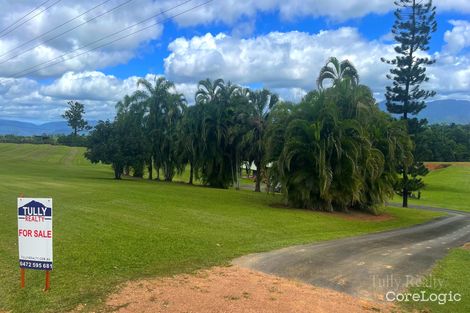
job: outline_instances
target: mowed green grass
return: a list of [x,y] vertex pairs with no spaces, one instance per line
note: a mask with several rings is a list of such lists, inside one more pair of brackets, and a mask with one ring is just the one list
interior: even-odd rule
[[[449,167],[431,171],[424,179],[426,186],[422,193],[420,201],[412,199],[409,203],[416,204],[447,208],[470,212],[470,163],[450,163]],[[396,201],[400,200],[397,196]]]
[[[286,246],[375,232],[424,222],[438,216],[438,213],[398,208],[386,209],[395,219],[379,222],[349,220],[333,215],[270,206],[281,201],[280,197],[248,191],[219,190],[179,183],[167,183],[144,180],[127,179],[116,181],[109,166],[91,164],[83,158],[84,149],[59,146],[0,144],[0,310],[11,310],[15,312],[62,312],[73,309],[79,304],[87,304],[87,310],[98,308],[107,295],[125,281],[144,277],[169,275],[227,263],[232,259],[243,254],[269,250]],[[54,197],[54,270],[52,274],[52,290],[43,293],[44,272],[27,270],[26,290],[19,289],[19,276],[17,242],[16,198],[21,192],[27,197]]]
[[[461,301],[457,302],[447,301],[444,305],[437,302],[413,302],[403,303],[403,307],[409,311],[416,312],[449,313],[447,312],[460,313],[466,313],[470,312],[470,273],[469,269],[470,261],[470,251],[462,248],[458,248],[451,251],[447,257],[437,263],[432,272],[423,283],[423,285],[419,287],[410,288],[409,292],[414,293],[419,293],[424,292],[429,297],[430,294],[454,294],[459,293],[461,296]],[[438,282],[442,282],[442,287]]]

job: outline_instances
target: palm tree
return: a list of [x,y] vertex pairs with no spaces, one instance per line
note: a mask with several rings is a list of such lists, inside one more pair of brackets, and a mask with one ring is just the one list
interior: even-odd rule
[[118,101],[115,106],[117,113],[117,115],[125,114],[128,112],[131,105],[134,99],[130,96],[129,95],[125,95],[122,100]]
[[231,131],[234,124],[234,98],[238,94],[239,87],[225,82],[221,78],[214,81],[207,79],[199,82],[198,89],[196,93],[196,104],[200,109],[200,126],[201,136],[200,159],[198,162],[203,182],[211,186],[221,188],[227,188],[231,182],[233,183],[235,168],[234,146],[230,139],[232,135]]
[[308,95],[295,109],[286,130],[284,146],[278,160],[278,166],[282,183],[289,203],[300,207],[323,210],[344,210],[355,208],[376,212],[377,207],[383,205],[387,197],[392,193],[394,181],[396,177],[395,165],[399,154],[406,153],[407,139],[396,125],[377,109],[370,94],[366,94],[364,89],[359,86],[352,87],[346,82],[342,82],[323,92],[314,92]]
[[[160,171],[164,166],[164,158],[165,152],[163,151],[165,136],[165,123],[169,121],[165,119],[165,113],[171,108],[174,103],[172,99],[172,92],[174,89],[174,83],[165,79],[164,77],[155,77],[153,84],[144,78],[139,79],[137,83],[138,87],[142,86],[144,89],[138,90],[134,93],[133,97],[139,100],[147,109],[146,116],[147,124],[146,126],[150,144],[152,151],[152,158],[149,164],[149,178],[151,179],[153,170],[152,167],[152,162],[155,167],[158,181],[160,178]],[[172,172],[167,166],[167,171],[165,177],[167,181],[170,177]],[[168,158],[168,151],[166,151],[166,155]]]
[[124,172],[128,175],[132,167],[134,177],[143,177],[145,163],[151,156],[145,131],[145,107],[140,104],[135,97],[127,95],[116,104],[117,114],[116,119],[117,125],[127,129],[126,140],[122,141],[128,143],[127,147],[121,147],[127,153],[129,161],[125,165]]
[[199,106],[195,105],[194,106],[184,107],[183,116],[179,124],[179,131],[178,142],[179,148],[180,164],[189,164],[190,168],[189,179],[188,184],[192,185],[197,172],[198,167],[196,162],[198,161],[200,153],[201,131],[200,129],[201,111]]
[[320,73],[317,79],[317,86],[319,90],[323,90],[323,82],[328,79],[332,80],[334,85],[344,80],[348,80],[353,85],[358,85],[359,81],[359,75],[356,69],[352,63],[348,60],[344,60],[340,62],[336,57],[330,57],[326,64],[321,68]]
[[172,93],[167,95],[167,99],[163,102],[161,123],[162,133],[162,138],[160,150],[162,153],[162,165],[165,181],[170,181],[174,178],[175,171],[182,172],[184,168],[183,164],[179,162],[178,153],[178,127],[184,111],[186,107],[186,101],[183,95],[178,93]]
[[261,188],[260,188],[262,176],[262,171],[264,170],[265,144],[265,133],[270,110],[278,101],[277,95],[271,93],[269,90],[264,89],[262,90],[254,91],[249,94],[250,111],[248,120],[249,130],[244,136],[249,148],[249,152],[250,162],[253,161],[257,169],[255,191],[260,192]]

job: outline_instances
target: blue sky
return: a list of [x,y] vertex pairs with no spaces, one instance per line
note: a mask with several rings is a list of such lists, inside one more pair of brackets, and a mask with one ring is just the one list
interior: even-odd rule
[[[138,77],[154,78],[160,74],[175,82],[177,91],[183,93],[191,103],[199,80],[209,77],[213,79],[220,77],[253,88],[269,88],[287,100],[298,101],[305,93],[314,88],[316,75],[329,56],[351,60],[358,68],[362,83],[371,87],[377,100],[382,101],[388,67],[380,61],[380,56],[393,57],[393,41],[389,32],[394,21],[392,0],[351,0],[338,5],[332,0],[301,0],[282,1],[276,0],[214,1],[196,9],[191,8],[205,1],[194,0],[164,14],[170,20],[105,47],[30,74],[16,75],[20,71],[52,59],[162,11],[170,9],[180,2],[170,1],[133,0],[128,4],[49,42],[41,43],[54,35],[123,3],[128,0],[112,0],[86,15],[25,47],[0,58],[0,118],[41,121],[60,120],[60,114],[66,109],[66,100],[77,100],[86,104],[88,119],[105,119],[114,117],[114,103],[126,94],[135,91]],[[470,99],[470,1],[464,0],[447,1],[436,0],[438,31],[434,33],[428,55],[437,59],[437,63],[429,71],[431,79],[428,87],[438,92],[437,98]],[[8,51],[99,4],[103,0],[83,1],[63,0],[4,37],[0,31],[0,51]],[[0,0],[0,30],[10,25],[43,1],[20,2]],[[15,58],[15,54],[29,47],[35,48]],[[170,17],[182,10],[190,10],[175,19]]]

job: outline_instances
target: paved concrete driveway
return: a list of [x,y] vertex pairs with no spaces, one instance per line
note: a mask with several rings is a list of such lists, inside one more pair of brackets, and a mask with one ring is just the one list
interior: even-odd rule
[[[451,210],[423,207],[419,207],[423,209],[445,211],[448,215],[424,224],[402,229],[330,241],[314,244],[295,246],[265,253],[247,255],[232,261],[237,265],[280,276],[300,280],[314,285],[333,289],[353,295],[371,299],[382,299],[388,291],[402,291],[411,284],[416,284],[418,279],[428,272],[434,263],[445,256],[450,248],[456,247],[470,241],[470,214]],[[434,284],[443,283],[434,280]]]

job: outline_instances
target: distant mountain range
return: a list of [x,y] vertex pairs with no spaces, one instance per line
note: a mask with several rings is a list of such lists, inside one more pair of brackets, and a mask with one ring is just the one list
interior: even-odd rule
[[[441,100],[431,101],[427,103],[427,107],[419,113],[418,118],[426,118],[430,124],[441,123],[470,124],[470,101],[462,100],[453,100],[449,99],[447,100]],[[379,106],[382,110],[386,111],[386,106],[384,102],[380,102]]]
[[[468,124],[470,123],[470,101],[462,100],[435,100],[427,103],[427,107],[419,114],[419,118],[426,118],[429,123],[445,123]],[[46,134],[50,135],[65,134],[70,134],[72,130],[65,121],[51,122],[38,125],[32,123],[0,119],[0,135],[4,135],[8,134],[26,136],[39,135]],[[384,102],[380,102],[379,107],[386,112],[386,107]],[[91,121],[90,124],[92,126],[96,125],[97,121]]]
[[[33,123],[17,121],[13,120],[8,120],[0,119],[0,135],[11,135],[26,136],[41,135],[45,134],[50,135],[69,134],[72,133],[72,129],[67,125],[67,122],[63,121],[54,122],[50,122],[38,125]],[[89,124],[92,126],[96,125],[96,121],[89,121]]]

